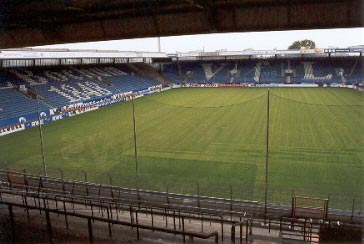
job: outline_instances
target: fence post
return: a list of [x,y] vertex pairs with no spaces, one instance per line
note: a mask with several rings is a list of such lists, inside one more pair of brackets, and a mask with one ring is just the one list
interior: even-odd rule
[[[38,195],[38,200],[39,208],[41,206],[40,201],[40,194],[41,190],[39,189],[43,188],[42,177],[41,175],[39,178],[38,191],[37,189]],[[41,215],[41,208],[39,210]]]
[[167,181],[166,188],[166,196],[167,200],[166,198],[167,201],[168,207],[170,203],[169,198],[169,184]]
[[153,211],[153,207],[151,207],[151,214],[152,226],[152,230],[154,233],[154,220]]
[[[108,225],[109,233],[110,238],[112,236],[112,232],[110,220],[110,212],[112,211],[111,207],[110,210],[107,206],[106,208],[107,212]],[[112,215],[111,218],[112,220]]]
[[[27,196],[25,193],[24,198],[24,203],[26,207],[27,218],[29,223],[30,223],[30,218],[28,206],[27,200]],[[24,183],[26,187],[26,192],[28,192],[29,183],[28,182],[26,173],[26,169],[25,168],[23,172],[24,174]]]
[[66,206],[65,199],[63,199],[63,205],[64,215],[65,219],[66,229],[69,230],[68,220],[67,215],[67,211]]
[[139,226],[138,217],[138,211],[139,209],[135,211],[135,218],[136,222],[137,234],[137,240],[140,240]]
[[90,218],[88,218],[88,225],[89,239],[90,243],[93,243],[93,236],[92,223]]
[[240,240],[239,238],[240,243],[242,243],[243,233],[243,224],[241,224],[239,225],[240,229]]
[[88,178],[86,172],[83,170],[81,170],[81,174],[82,172],[84,176],[84,181],[87,182],[88,180]]
[[183,239],[183,243],[185,243],[185,225],[184,222],[185,224],[184,220],[184,216],[182,216],[182,225]]
[[248,243],[249,231],[248,233],[249,224],[249,220],[247,220],[246,223],[246,230],[245,239],[245,243]]
[[230,218],[232,219],[233,204],[233,193],[232,186],[230,183]]
[[200,211],[200,186],[198,182],[196,182],[197,190],[197,199],[198,197],[197,201],[198,207]]
[[58,168],[56,169],[60,172],[61,176],[62,181],[64,178],[64,171],[62,169]]
[[110,173],[107,173],[107,175],[109,179],[109,184],[112,185],[112,178]]
[[295,215],[295,197],[293,193],[292,197],[292,201],[291,205],[292,203],[291,210],[291,216],[294,217]]
[[[176,215],[174,210],[173,212],[173,221],[174,231],[176,231]],[[175,232],[174,234],[176,234]]]
[[140,207],[140,179],[138,174],[135,179],[136,179],[137,196],[138,203],[139,209]]
[[304,234],[303,238],[305,242],[306,240],[306,228],[307,220],[305,217],[304,228],[303,233],[304,231],[303,236]]
[[53,236],[51,222],[49,212],[45,207],[45,213],[46,217],[47,227],[49,233],[50,243],[53,243]]
[[235,243],[235,227],[236,226],[232,225],[231,230],[231,242],[234,243]]
[[10,189],[12,189],[12,184],[10,174],[10,172],[8,168],[6,168],[6,172],[7,178],[9,185]]
[[64,178],[64,174],[63,170],[58,168],[58,170],[59,170],[61,174],[62,184],[62,189],[64,193],[65,191],[65,187]]
[[9,212],[10,218],[11,227],[12,231],[12,243],[16,244],[15,243],[16,237],[15,227],[15,224],[13,210],[12,205],[8,205]]
[[326,212],[324,217],[325,221],[328,217],[329,202],[331,194],[330,192],[328,195],[328,196],[326,204]]
[[221,240],[223,243],[224,237],[224,223],[223,218],[224,217],[220,216],[221,220],[220,218],[221,230]]
[[354,214],[355,208],[355,198],[354,196],[352,203],[352,210],[351,217],[351,221],[353,221]]
[[114,198],[113,190],[112,183],[112,177],[110,173],[107,173],[107,175],[109,178],[109,182],[111,189],[111,198]]

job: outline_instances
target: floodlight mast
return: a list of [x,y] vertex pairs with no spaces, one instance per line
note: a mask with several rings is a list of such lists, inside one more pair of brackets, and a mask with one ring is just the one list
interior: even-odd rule
[[266,163],[265,182],[265,206],[264,211],[265,217],[265,219],[267,215],[267,211],[268,193],[268,175],[269,157],[269,125],[270,117],[269,119],[270,109],[270,91],[268,87],[267,96],[267,112],[266,131]]
[[135,108],[134,101],[135,98],[134,93],[131,98],[132,102],[132,106],[133,124],[134,142],[135,161],[136,178],[137,188],[138,200],[139,198],[139,175],[138,158],[137,145],[136,128],[135,112]]
[[43,133],[42,129],[40,113],[39,100],[39,96],[37,91],[36,93],[37,106],[38,120],[38,125],[40,137],[41,146],[42,160],[43,164],[44,174],[46,177],[48,176],[47,171],[45,156],[44,147]]

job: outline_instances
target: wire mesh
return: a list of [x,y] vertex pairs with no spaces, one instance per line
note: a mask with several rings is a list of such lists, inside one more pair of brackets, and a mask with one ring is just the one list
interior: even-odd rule
[[[269,147],[270,163],[269,174],[270,182],[269,186],[272,190],[289,188],[293,189],[297,195],[324,198],[331,196],[330,207],[341,208],[350,206],[350,202],[357,194],[362,195],[364,191],[363,187],[364,183],[363,152],[363,134],[358,132],[364,128],[363,111],[363,101],[361,96],[349,90],[333,89],[297,89],[293,90],[285,89],[277,89],[272,91],[271,108],[270,134],[271,140]],[[347,197],[338,200],[340,195]]]
[[[170,192],[196,194],[196,183],[200,184],[200,194],[211,194],[210,185],[222,186],[239,185],[246,189],[253,188],[262,184],[261,178],[256,178],[257,171],[264,171],[264,141],[265,113],[255,113],[260,110],[265,110],[265,103],[264,90],[252,90],[246,93],[242,93],[237,90],[231,89],[222,97],[218,90],[190,90],[192,95],[187,96],[183,90],[167,92],[164,96],[154,95],[136,101],[136,115],[138,146],[138,156],[141,178],[154,178],[162,182],[168,182]],[[212,194],[217,197],[229,197],[229,191],[215,189]],[[153,189],[153,183],[145,186]],[[248,120],[254,122],[249,124]]]
[[[119,186],[175,193],[259,201],[264,203],[264,193],[266,130],[266,89],[202,89],[190,88],[169,91],[135,100],[135,115],[137,146],[139,169],[139,183],[136,178],[132,105],[130,101],[47,124],[42,126],[44,145],[44,153],[48,175],[55,177],[82,180],[105,184],[111,183]],[[271,89],[270,112],[269,175],[268,202],[273,203],[290,204],[292,195],[298,195],[322,198],[329,198],[329,208],[336,208],[363,211],[364,179],[363,153],[364,107],[362,95],[349,90],[337,89],[290,89]],[[0,137],[1,162],[0,167],[36,174],[43,175],[42,153],[38,126],[24,131]]]

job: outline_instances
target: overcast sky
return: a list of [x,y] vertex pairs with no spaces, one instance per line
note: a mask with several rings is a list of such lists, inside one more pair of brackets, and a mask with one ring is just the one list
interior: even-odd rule
[[[252,48],[256,50],[271,50],[275,48],[280,49],[285,49],[296,40],[310,39],[314,41],[317,47],[323,48],[330,47],[345,47],[357,45],[364,45],[364,28],[349,28],[345,29],[304,30],[294,31],[251,32],[245,33],[210,34],[182,36],[164,37],[161,38],[161,47],[163,52],[172,53],[179,51],[184,52],[196,50],[214,51],[221,49],[226,49],[232,51],[237,51]],[[86,49],[111,50],[132,51],[158,51],[158,43],[157,38],[144,38],[142,39],[135,39],[95,42],[66,44],[42,46],[42,47],[53,48]]]

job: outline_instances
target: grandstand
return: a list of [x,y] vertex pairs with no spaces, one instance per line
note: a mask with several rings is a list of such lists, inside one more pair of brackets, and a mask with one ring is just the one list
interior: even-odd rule
[[[180,83],[182,81],[186,83],[215,84],[303,84],[342,84],[351,85],[361,83],[363,79],[362,68],[360,64],[360,57],[352,58],[341,58],[330,60],[314,58],[308,59],[303,58],[295,59],[273,59],[275,58],[261,60],[213,61],[199,61],[179,62],[179,68],[177,63],[164,64],[163,68],[163,73],[170,82]],[[287,75],[286,70],[290,70],[293,74]],[[177,75],[181,72],[181,76]]]
[[113,95],[122,94],[132,92],[137,93],[157,85],[157,83],[133,72],[125,66],[121,65],[107,66],[90,66],[84,67],[80,66],[60,67],[14,68],[3,70],[1,74],[2,80],[0,91],[2,98],[0,105],[2,109],[0,116],[0,127],[11,126],[20,122],[18,119],[22,117],[31,120],[37,119],[36,114],[40,111],[46,112],[52,109],[60,109],[68,106],[107,98]]
[[[39,67],[10,67],[1,71],[1,94],[5,99],[1,101],[0,126],[3,128],[19,124],[19,118],[23,117],[27,120],[37,120],[36,112],[40,111],[45,112],[51,109],[59,110],[67,106],[95,101],[118,94],[135,93],[153,88],[162,80],[162,84],[188,84],[239,85],[259,86],[264,85],[296,85],[300,84],[324,86],[349,86],[362,87],[363,76],[361,55],[332,57],[328,53],[324,59],[322,54],[308,58],[295,56],[283,58],[278,58],[270,55],[266,58],[260,58],[254,55],[226,56],[222,54],[213,58],[207,52],[205,61],[194,61],[195,57],[187,57],[182,57],[171,62],[162,62],[159,67],[160,69],[159,80],[153,80],[153,75],[148,75],[148,71],[141,72],[128,64],[115,64],[83,65]],[[38,96],[39,102],[35,101]]]

